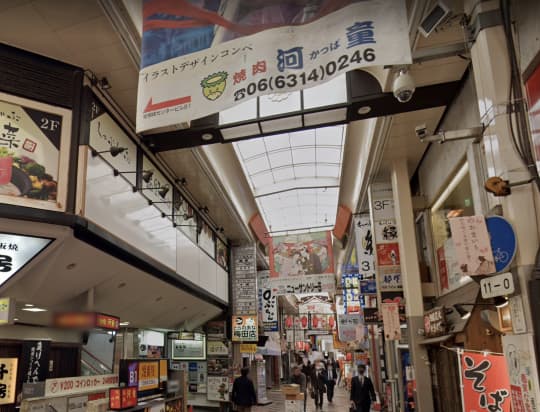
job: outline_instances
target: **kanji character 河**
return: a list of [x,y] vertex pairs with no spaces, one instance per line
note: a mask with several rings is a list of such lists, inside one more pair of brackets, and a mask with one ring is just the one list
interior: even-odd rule
[[279,71],[282,72],[286,69],[303,69],[303,55],[302,51],[303,47],[295,47],[287,50],[278,49],[277,59],[278,63],[277,66]]

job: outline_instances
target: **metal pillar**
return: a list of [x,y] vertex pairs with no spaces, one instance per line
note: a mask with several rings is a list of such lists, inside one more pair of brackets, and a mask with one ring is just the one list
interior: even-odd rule
[[391,175],[395,214],[399,237],[399,247],[403,288],[408,319],[409,344],[415,375],[417,389],[415,395],[416,404],[418,412],[430,412],[434,410],[432,394],[432,383],[427,351],[423,346],[419,345],[419,336],[416,331],[423,328],[423,316],[424,312],[422,292],[422,286],[419,266],[415,232],[415,224],[407,163],[406,159],[399,159],[393,162]]

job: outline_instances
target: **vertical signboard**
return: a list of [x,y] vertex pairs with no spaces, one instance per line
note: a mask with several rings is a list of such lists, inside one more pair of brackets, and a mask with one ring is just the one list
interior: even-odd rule
[[37,340],[35,341],[24,341],[22,346],[21,357],[21,374],[23,383],[31,383],[42,382],[46,380],[48,376],[49,369],[50,341],[44,340]]
[[232,297],[233,313],[236,315],[253,315],[257,313],[257,282],[256,259],[256,247],[254,243],[253,245],[234,247],[232,250],[233,259],[232,266]]
[[369,214],[365,213],[354,217],[355,232],[356,244],[357,260],[360,273],[363,274],[365,279],[375,278],[375,260],[373,234],[371,228],[371,222]]
[[259,309],[259,313],[261,316],[262,325],[265,332],[274,332],[278,331],[278,308],[277,297],[274,293],[269,283],[270,275],[270,271],[260,271],[257,273],[258,279],[258,289]]
[[10,404],[15,402],[18,359],[16,358],[0,358],[0,405]]
[[399,307],[398,303],[381,303],[381,308],[383,323],[384,335],[386,340],[395,340],[399,341],[401,338],[401,332],[399,311]]
[[460,359],[462,371],[463,393],[463,400],[465,411],[489,411],[511,412],[511,393],[508,372],[505,357],[500,355],[464,352]]

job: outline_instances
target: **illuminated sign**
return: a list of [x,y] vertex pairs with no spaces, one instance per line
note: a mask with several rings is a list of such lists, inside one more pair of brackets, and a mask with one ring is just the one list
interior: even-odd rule
[[4,405],[14,403],[16,395],[16,383],[18,362],[18,358],[0,358],[0,405]]
[[66,312],[64,313],[57,313],[54,317],[54,324],[56,327],[77,329],[88,329],[99,328],[109,330],[118,330],[120,326],[120,318],[113,316],[99,313],[89,312]]
[[244,341],[251,342],[257,342],[258,338],[257,315],[251,316],[233,316],[232,321],[233,334],[232,339],[235,342],[240,342]]

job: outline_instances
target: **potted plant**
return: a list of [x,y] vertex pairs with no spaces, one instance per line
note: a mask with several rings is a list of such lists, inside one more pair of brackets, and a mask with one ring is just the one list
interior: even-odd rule
[[5,185],[10,183],[12,177],[13,157],[13,153],[6,148],[2,147],[0,149],[0,185]]

